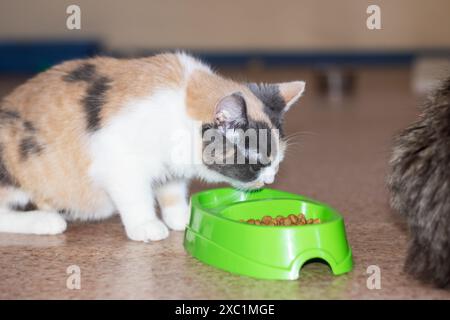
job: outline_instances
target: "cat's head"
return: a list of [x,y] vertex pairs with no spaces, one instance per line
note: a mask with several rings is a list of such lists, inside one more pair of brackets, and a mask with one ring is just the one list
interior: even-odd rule
[[305,81],[295,81],[278,84],[262,84],[250,83],[243,86],[242,90],[238,90],[224,96],[215,105],[213,122],[203,125],[203,161],[211,178],[215,181],[226,182],[240,189],[256,189],[273,182],[279,168],[279,164],[283,160],[286,148],[283,129],[283,118],[290,107],[298,101],[305,88]]

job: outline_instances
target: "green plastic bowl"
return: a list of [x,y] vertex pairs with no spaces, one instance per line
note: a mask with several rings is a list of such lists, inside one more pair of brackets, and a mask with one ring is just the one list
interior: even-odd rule
[[[332,208],[326,205],[299,195],[277,190],[267,189],[251,192],[240,191],[230,188],[220,188],[196,193],[191,198],[191,217],[185,233],[184,247],[192,256],[209,265],[237,274],[264,279],[282,279],[293,280],[298,278],[300,269],[307,261],[319,259],[323,260],[328,264],[335,276],[351,271],[353,265],[351,248],[347,242],[343,218]],[[321,224],[297,226],[260,226],[239,222],[240,219],[259,219],[266,215],[275,217],[279,215],[285,216],[302,213],[308,218],[320,218]]]

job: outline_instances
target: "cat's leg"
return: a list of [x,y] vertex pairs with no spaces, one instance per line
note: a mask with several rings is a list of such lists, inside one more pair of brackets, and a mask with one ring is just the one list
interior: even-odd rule
[[35,211],[19,212],[4,208],[0,208],[0,232],[29,234],[46,235],[51,235],[63,233],[66,229],[67,225],[65,220],[56,212],[33,210]]
[[66,221],[55,211],[51,211],[33,210],[24,212],[15,210],[12,208],[25,206],[31,201],[25,192],[15,188],[5,187],[0,189],[0,232],[29,234],[48,235],[58,234],[64,232],[67,226]]
[[155,201],[150,182],[141,175],[130,171],[126,174],[121,174],[115,171],[109,177],[106,181],[106,188],[115,205],[118,210],[126,231],[128,237],[133,240],[146,242],[162,240],[168,237],[169,233],[168,229],[163,222],[158,219],[155,212]]
[[173,181],[162,186],[157,189],[157,198],[160,205],[163,220],[170,229],[177,230],[184,230],[189,220],[190,215],[187,197],[187,181]]

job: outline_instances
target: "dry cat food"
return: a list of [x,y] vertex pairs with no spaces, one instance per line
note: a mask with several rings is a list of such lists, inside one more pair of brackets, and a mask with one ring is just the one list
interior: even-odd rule
[[261,219],[249,219],[247,220],[241,219],[240,222],[257,225],[270,226],[288,226],[297,225],[318,224],[321,222],[319,218],[313,219],[306,219],[305,214],[301,214],[295,215],[296,214],[291,214],[286,217],[280,215],[273,219],[271,216],[265,216]]

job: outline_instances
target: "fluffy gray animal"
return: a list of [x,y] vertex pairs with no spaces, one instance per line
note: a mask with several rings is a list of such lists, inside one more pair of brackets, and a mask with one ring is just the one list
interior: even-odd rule
[[391,206],[406,219],[411,235],[405,266],[405,271],[422,280],[430,282],[439,287],[450,287],[450,103],[450,77],[431,96],[426,102],[418,120],[395,137],[388,180],[388,185],[391,196]]

